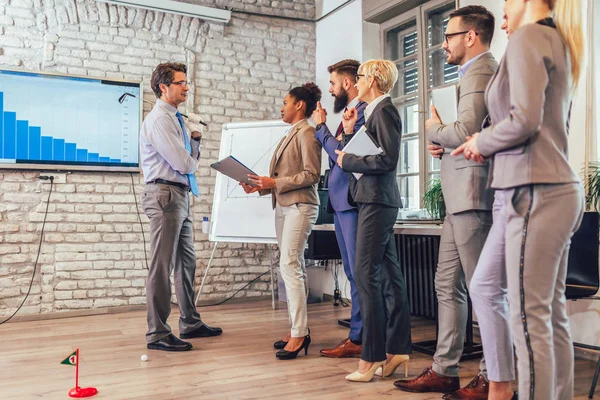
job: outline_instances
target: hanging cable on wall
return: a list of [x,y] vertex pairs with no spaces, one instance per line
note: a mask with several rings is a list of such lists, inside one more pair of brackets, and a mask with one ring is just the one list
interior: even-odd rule
[[144,255],[145,260],[146,264],[146,269],[149,270],[149,268],[146,247],[146,242],[144,229],[140,214],[135,187],[133,173],[130,173],[132,184],[132,189],[136,207],[136,211],[138,218],[140,226],[143,239]]
[[26,301],[30,294],[33,284],[41,251],[41,248],[44,236],[44,231],[49,207],[50,197],[52,193],[53,187],[54,176],[39,176],[39,179],[44,180],[50,180],[50,189],[48,195],[46,207],[43,221],[42,226],[38,248],[37,254],[28,290],[23,300],[19,306],[14,313],[0,323],[1,325],[7,322],[13,318],[20,310]]

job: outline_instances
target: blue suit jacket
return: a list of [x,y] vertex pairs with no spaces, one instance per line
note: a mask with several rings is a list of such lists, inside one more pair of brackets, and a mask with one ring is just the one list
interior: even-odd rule
[[[320,143],[329,156],[329,162],[330,172],[328,177],[329,199],[332,208],[336,211],[345,211],[354,208],[348,201],[348,193],[349,177],[348,173],[343,171],[337,164],[337,155],[334,150],[341,150],[352,136],[352,134],[348,135],[343,135],[343,141],[337,141],[334,135],[332,135],[326,124],[323,124],[315,133],[315,137]],[[363,102],[359,102],[356,107],[358,113],[358,117],[353,131],[356,132],[365,124],[364,113],[367,103]]]

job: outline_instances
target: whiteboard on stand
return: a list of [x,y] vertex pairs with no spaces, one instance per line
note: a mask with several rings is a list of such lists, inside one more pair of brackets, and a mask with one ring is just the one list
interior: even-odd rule
[[[217,242],[235,242],[277,244],[274,217],[275,213],[272,208],[271,195],[261,196],[256,193],[246,194],[238,182],[222,174],[217,172],[211,218],[209,240]],[[233,156],[260,176],[269,176],[269,167],[274,150],[289,126],[280,120],[266,121],[223,124],[219,155],[219,160],[229,156]]]

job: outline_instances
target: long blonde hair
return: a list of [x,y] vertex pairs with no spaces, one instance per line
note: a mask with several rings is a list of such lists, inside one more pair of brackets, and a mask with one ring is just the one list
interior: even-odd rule
[[583,23],[582,18],[583,10],[582,12],[581,0],[548,0],[557,28],[566,44],[570,60],[572,81],[574,91],[576,88],[580,79],[584,55],[584,40],[583,31],[581,27]]

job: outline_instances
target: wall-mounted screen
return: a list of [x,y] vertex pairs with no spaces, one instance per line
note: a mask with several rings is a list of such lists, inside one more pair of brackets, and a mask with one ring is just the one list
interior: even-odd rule
[[120,104],[119,99],[126,92],[141,98],[141,83],[35,72],[0,70],[0,168],[13,169],[89,170],[100,171],[139,171],[139,134],[141,119],[141,105],[138,99],[128,96]]

